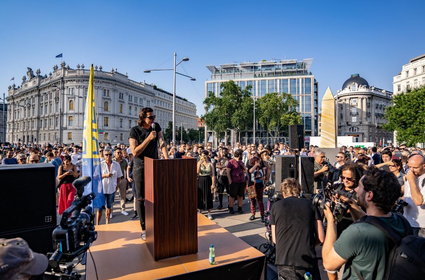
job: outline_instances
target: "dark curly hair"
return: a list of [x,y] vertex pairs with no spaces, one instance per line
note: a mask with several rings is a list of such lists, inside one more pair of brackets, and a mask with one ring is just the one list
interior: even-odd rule
[[373,195],[372,201],[374,202],[376,206],[386,213],[390,212],[393,206],[397,200],[400,196],[401,192],[401,187],[395,175],[390,172],[383,170],[378,169],[374,167],[370,167],[365,171],[362,183],[365,191],[372,191]]
[[146,107],[142,109],[139,113],[139,118],[137,122],[138,124],[138,126],[142,127],[144,123],[144,119],[147,117],[147,113],[152,112],[153,112],[153,109],[149,107]]

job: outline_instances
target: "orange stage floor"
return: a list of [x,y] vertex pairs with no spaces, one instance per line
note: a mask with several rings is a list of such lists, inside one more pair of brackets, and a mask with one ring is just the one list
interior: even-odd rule
[[[193,272],[204,271],[209,274],[213,270],[221,269],[226,272],[232,269],[224,269],[224,266],[257,259],[261,263],[262,271],[260,275],[264,275],[264,255],[260,252],[202,215],[198,213],[198,253],[154,261],[145,243],[140,237],[140,222],[132,221],[97,226],[98,238],[90,248],[96,264],[99,279],[157,279],[175,277],[185,279],[184,274],[192,273],[192,277],[186,278],[197,279],[193,277]],[[96,279],[93,263],[90,256],[87,256],[86,279],[91,280]],[[209,244],[214,244],[216,248],[216,265],[210,265],[208,261],[209,249]],[[226,277],[217,280],[228,279]],[[255,276],[253,279],[262,277]]]

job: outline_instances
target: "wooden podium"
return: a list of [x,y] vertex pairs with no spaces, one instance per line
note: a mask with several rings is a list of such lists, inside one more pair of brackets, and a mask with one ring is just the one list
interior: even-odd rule
[[197,197],[196,174],[196,159],[175,159],[165,160],[153,159],[145,157],[145,197],[147,246],[155,260],[158,260],[170,257],[197,253],[198,249],[197,220]]

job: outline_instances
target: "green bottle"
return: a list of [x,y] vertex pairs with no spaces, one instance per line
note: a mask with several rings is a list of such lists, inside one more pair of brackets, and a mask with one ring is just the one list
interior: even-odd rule
[[310,272],[306,272],[304,275],[304,279],[307,280],[312,280],[313,278],[312,279],[312,274]]
[[216,264],[215,261],[215,248],[213,244],[211,244],[209,248],[209,263],[212,265]]

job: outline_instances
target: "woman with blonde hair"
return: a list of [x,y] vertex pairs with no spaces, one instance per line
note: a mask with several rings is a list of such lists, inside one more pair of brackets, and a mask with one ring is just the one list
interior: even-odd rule
[[205,150],[201,154],[199,160],[197,164],[198,186],[198,209],[201,211],[206,209],[208,213],[207,216],[211,221],[213,218],[210,211],[213,207],[212,189],[215,185],[215,172],[213,166],[208,157],[209,152]]

